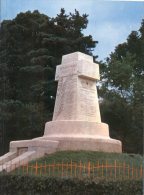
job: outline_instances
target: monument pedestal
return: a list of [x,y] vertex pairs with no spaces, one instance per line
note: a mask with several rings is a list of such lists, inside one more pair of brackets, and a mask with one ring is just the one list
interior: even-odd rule
[[97,151],[112,152],[121,153],[122,151],[121,143],[119,140],[111,139],[109,136],[109,130],[108,125],[104,123],[100,123],[84,121],[53,121],[51,122],[47,122],[45,126],[45,131],[44,136],[40,139],[47,140],[55,140],[59,142],[57,151],[58,150],[82,150]]

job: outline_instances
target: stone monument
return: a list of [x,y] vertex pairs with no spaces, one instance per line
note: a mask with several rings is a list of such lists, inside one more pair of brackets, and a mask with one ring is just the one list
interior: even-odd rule
[[107,124],[101,122],[101,118],[100,114],[96,84],[96,80],[99,80],[99,65],[93,62],[93,57],[79,52],[74,52],[76,53],[69,54],[62,57],[62,65],[57,66],[55,80],[58,81],[58,86],[53,118],[52,122],[47,122],[45,126],[45,131],[43,139],[55,140],[59,141],[59,150],[91,150],[95,151],[116,152],[122,152],[121,142],[117,140],[111,139],[109,136],[109,129]]
[[93,62],[93,57],[79,52],[75,52],[62,57],[62,61],[61,65],[58,65],[56,71],[55,80],[58,81],[58,86],[53,117],[52,121],[46,123],[43,137],[39,137],[31,140],[16,141],[10,142],[10,152],[0,158],[0,164],[2,161],[6,163],[9,161],[17,162],[18,160],[22,162],[26,162],[32,159],[38,158],[52,152],[66,150],[87,150],[94,151],[113,152],[122,153],[122,145],[120,141],[110,138],[109,133],[109,128],[107,124],[101,122],[101,118],[100,114],[98,98],[96,86],[96,80],[99,80],[99,65]]

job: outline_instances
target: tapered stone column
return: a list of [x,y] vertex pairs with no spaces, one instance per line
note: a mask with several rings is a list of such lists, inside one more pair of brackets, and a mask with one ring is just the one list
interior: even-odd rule
[[101,122],[98,100],[96,85],[96,80],[99,79],[99,65],[94,63],[92,57],[86,55],[78,52],[71,54],[62,57],[62,65],[57,66],[55,80],[59,81],[58,82],[58,86],[56,99],[53,120],[67,120],[82,121]]

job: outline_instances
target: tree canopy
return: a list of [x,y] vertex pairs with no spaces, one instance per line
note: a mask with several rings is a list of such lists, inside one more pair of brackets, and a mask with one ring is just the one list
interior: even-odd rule
[[86,14],[81,15],[77,10],[73,13],[66,14],[65,10],[61,9],[59,14],[54,18],[50,18],[50,17],[40,13],[36,10],[33,12],[28,11],[25,13],[20,13],[12,20],[4,20],[1,25],[0,32],[0,107],[1,113],[0,117],[1,131],[1,135],[4,139],[1,140],[3,146],[1,153],[8,149],[8,144],[10,140],[25,139],[36,137],[42,135],[45,122],[51,119],[55,100],[56,88],[57,83],[54,80],[56,65],[60,64],[61,62],[62,55],[77,51],[92,55],[92,51],[96,44],[91,35],[87,36],[83,35],[83,29],[87,28],[88,20],[88,15]]
[[120,44],[116,47],[114,52],[112,52],[106,63],[102,63],[102,73],[103,81],[101,91],[101,95],[104,100],[102,105],[103,111],[103,116],[107,121],[110,125],[111,128],[114,135],[122,140],[125,151],[132,152],[142,153],[143,131],[143,123],[142,125],[143,117],[143,92],[144,60],[144,20],[143,20],[140,27],[139,31],[132,31],[128,37],[126,43]]

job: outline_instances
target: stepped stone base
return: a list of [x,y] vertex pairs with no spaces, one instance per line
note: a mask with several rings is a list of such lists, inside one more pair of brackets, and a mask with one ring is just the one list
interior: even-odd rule
[[46,139],[55,140],[59,142],[58,147],[56,150],[57,151],[66,151],[64,150],[77,151],[81,150],[90,151],[96,151],[117,153],[121,153],[122,151],[122,146],[120,141],[114,139],[101,137],[93,139],[91,138],[77,138],[59,137],[44,137],[41,139]]
[[45,126],[45,131],[44,136],[39,139],[48,140],[52,140],[59,141],[58,148],[57,150],[61,151],[62,150],[88,150],[95,151],[112,152],[121,153],[122,151],[122,145],[120,141],[119,140],[111,139],[109,136],[109,130],[108,125],[104,123],[100,123],[84,121],[50,121],[52,122],[47,122]]
[[3,171],[10,172],[16,168],[22,165],[27,163],[32,160],[42,157],[47,154],[53,153],[57,151],[63,151],[67,150],[76,151],[84,150],[89,151],[98,151],[106,152],[121,153],[122,152],[121,148],[122,150],[121,142],[110,138],[100,137],[94,139],[90,138],[81,138],[55,137],[43,136],[45,137],[41,137],[30,140],[14,141],[10,143],[10,152],[0,158],[0,172]]
[[105,152],[122,153],[122,145],[119,140],[111,139],[109,136],[109,130],[108,125],[104,123],[100,123],[84,121],[54,121],[46,123],[45,128],[45,132],[43,137],[40,137],[30,140],[12,141],[10,144],[10,152],[0,158],[0,172],[4,170],[9,172],[23,164],[35,159],[42,157],[46,154],[53,153],[57,151],[66,151],[64,150],[77,151],[83,150],[90,151],[98,151]]
[[49,154],[58,151],[63,151],[67,150],[74,151],[84,150],[89,151],[99,151],[104,152],[121,153],[122,151],[122,146],[120,141],[118,140],[113,139],[104,137],[91,138],[69,137],[55,137],[46,136],[42,137],[36,138],[32,140],[28,140],[18,141],[11,142],[10,147],[10,151],[13,152],[17,152],[18,155],[20,155],[27,151],[36,151],[36,158],[38,158],[44,156],[45,154]]
[[45,132],[43,137],[40,137],[30,140],[14,141],[10,143],[10,151],[12,152],[17,151],[18,155],[19,155],[27,151],[36,151],[37,153],[37,157],[43,156],[45,154],[52,153],[57,151],[70,150],[86,150],[97,151],[110,152],[121,153],[122,151],[122,146],[121,141],[109,138],[109,129],[108,125],[104,123],[100,123],[84,121],[50,121],[52,122],[47,122],[45,126]]

